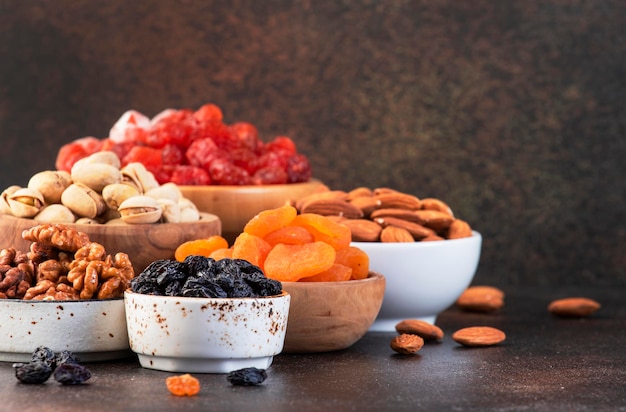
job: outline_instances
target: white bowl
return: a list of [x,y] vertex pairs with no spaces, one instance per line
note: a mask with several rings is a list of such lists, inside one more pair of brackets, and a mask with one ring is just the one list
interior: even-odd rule
[[276,296],[253,298],[203,298],[148,295],[125,291],[126,316],[130,348],[137,354],[142,367],[166,371],[192,373],[226,373],[246,367],[265,369],[271,365],[274,356],[283,350],[291,296],[285,292]]
[[127,332],[123,299],[75,301],[37,301],[10,299],[1,299],[0,304],[0,361],[17,362],[26,362],[30,360],[32,352],[39,346],[45,346],[57,352],[64,350],[72,351],[81,361],[89,362],[123,358],[131,355]]
[[395,331],[395,325],[403,319],[420,319],[434,324],[438,314],[451,306],[472,281],[478,265],[481,251],[482,235],[474,230],[472,237],[450,240],[404,243],[352,242],[353,246],[359,247],[367,253],[370,259],[370,270],[380,273],[386,277],[386,287],[383,302],[378,315],[369,331]]

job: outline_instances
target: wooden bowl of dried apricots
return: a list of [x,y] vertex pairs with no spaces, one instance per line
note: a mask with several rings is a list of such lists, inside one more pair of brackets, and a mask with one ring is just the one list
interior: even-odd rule
[[218,236],[187,242],[179,247],[175,254],[177,260],[184,260],[187,255],[199,254],[217,259],[225,258],[244,259],[261,268],[267,277],[281,281],[284,290],[292,296],[283,352],[294,353],[323,352],[345,349],[360,339],[373,323],[380,309],[385,291],[385,276],[369,270],[369,256],[358,248],[351,245],[351,232],[349,228],[327,217],[312,213],[298,214],[296,208],[290,205],[284,205],[277,208],[260,212],[246,223],[243,230],[229,247],[225,238]]

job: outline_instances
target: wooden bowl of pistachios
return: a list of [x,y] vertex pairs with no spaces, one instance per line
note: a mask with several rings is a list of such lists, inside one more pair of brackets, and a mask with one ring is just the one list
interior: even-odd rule
[[222,227],[220,218],[214,214],[203,212],[192,202],[184,196],[178,186],[172,183],[159,184],[153,175],[141,163],[131,163],[122,167],[116,153],[103,151],[82,159],[75,163],[70,172],[51,170],[39,172],[32,176],[26,186],[13,185],[0,192],[0,249],[12,248],[27,252],[30,244],[22,238],[22,232],[42,223],[57,223],[87,234],[92,242],[101,243],[109,253],[123,252],[128,255],[137,274],[155,260],[172,258],[177,247],[183,242],[221,234]]

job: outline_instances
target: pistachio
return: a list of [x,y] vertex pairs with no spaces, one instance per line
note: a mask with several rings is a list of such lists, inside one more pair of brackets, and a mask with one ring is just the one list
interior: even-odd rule
[[98,192],[100,192],[108,185],[121,182],[122,180],[122,175],[120,170],[114,166],[104,163],[77,163],[72,168],[71,173],[72,181],[76,183],[81,183]]
[[12,215],[11,207],[8,201],[9,196],[16,192],[18,190],[22,188],[17,185],[12,185],[5,189],[0,195],[0,212],[6,214]]
[[37,173],[30,178],[27,187],[31,189],[38,190],[44,197],[45,204],[53,204],[60,203],[62,192],[72,183],[70,175],[66,172],[49,170]]
[[142,163],[136,162],[128,164],[121,169],[122,182],[135,186],[140,193],[143,194],[155,188],[159,187],[159,183],[151,172],[148,171]]
[[75,216],[70,209],[65,206],[61,204],[51,204],[46,206],[36,215],[32,218],[36,221],[50,223],[75,223]]
[[127,184],[121,183],[115,183],[107,185],[103,188],[102,192],[102,196],[105,202],[110,209],[117,210],[120,204],[130,197],[138,196],[140,194],[136,187]]
[[12,214],[17,217],[32,218],[44,207],[44,197],[39,191],[27,188],[20,188],[8,196],[8,202]]
[[134,224],[151,223],[155,223],[159,221],[162,215],[162,209],[158,201],[148,196],[136,196],[128,199],[119,206],[118,211],[120,212],[121,218],[124,222]]
[[104,212],[106,208],[106,204],[101,195],[86,185],[81,183],[72,183],[63,193],[61,199],[62,204],[69,208],[73,213],[80,217],[94,218]]

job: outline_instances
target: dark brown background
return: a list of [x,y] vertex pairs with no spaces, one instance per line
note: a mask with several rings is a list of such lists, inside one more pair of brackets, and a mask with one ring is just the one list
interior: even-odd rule
[[52,167],[59,146],[82,136],[106,137],[110,127],[125,110],[132,108],[151,116],[167,107],[194,108],[211,101],[222,107],[227,122],[246,121],[256,124],[265,140],[279,134],[291,136],[313,163],[314,175],[335,189],[388,186],[419,195],[440,197],[484,236],[483,253],[475,282],[496,284],[581,284],[626,285],[625,226],[626,118],[626,2],[620,0],[586,1],[580,0],[370,1],[252,1],[0,0],[0,183],[3,188],[11,184],[25,184],[32,173]]

